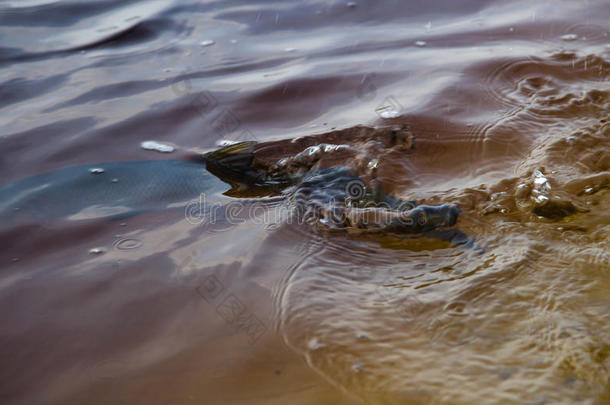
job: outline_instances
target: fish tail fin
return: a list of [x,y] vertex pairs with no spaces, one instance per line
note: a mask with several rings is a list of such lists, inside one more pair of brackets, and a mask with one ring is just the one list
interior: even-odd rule
[[278,176],[269,174],[264,165],[257,164],[257,160],[255,154],[257,143],[252,141],[247,141],[226,146],[203,155],[207,170],[220,179],[234,187],[225,194],[233,196],[273,195],[278,194],[291,184],[291,179],[286,176]]
[[206,163],[214,166],[227,168],[233,170],[240,170],[244,171],[251,170],[256,142],[250,141],[245,142],[241,142],[223,147],[223,148],[207,153],[203,156]]
[[253,169],[254,154],[256,142],[247,141],[229,145],[203,155],[203,159],[206,164],[206,169],[221,180],[229,184],[234,188],[229,193],[237,195],[245,192],[250,189],[264,187],[265,183],[265,173],[259,170]]

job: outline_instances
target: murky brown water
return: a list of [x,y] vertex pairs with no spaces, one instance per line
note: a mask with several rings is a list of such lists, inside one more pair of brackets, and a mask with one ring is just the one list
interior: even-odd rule
[[[380,158],[379,176],[387,190],[400,197],[430,203],[455,202],[463,211],[457,226],[482,249],[470,249],[429,238],[326,233],[267,213],[277,208],[275,200],[241,202],[259,208],[235,213],[244,220],[187,221],[183,203],[117,220],[77,215],[68,220],[39,215],[17,215],[0,225],[0,402],[8,404],[321,404],[610,403],[610,123],[610,7],[606,1],[494,2],[303,1],[299,2],[111,1],[94,2],[23,0],[0,3],[0,185],[70,166],[128,161],[182,158],[194,150],[209,151],[221,140],[277,140],[319,134],[326,140],[335,128],[405,126],[416,139],[413,150],[388,152]],[[139,147],[148,139],[177,146],[178,150],[167,155]]]

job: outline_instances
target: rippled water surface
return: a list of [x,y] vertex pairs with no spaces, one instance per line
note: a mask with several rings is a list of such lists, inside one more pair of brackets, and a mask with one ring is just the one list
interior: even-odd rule
[[[569,1],[214,1],[12,0],[0,2],[0,308],[0,402],[8,404],[320,404],[610,403],[610,7],[605,0]],[[355,132],[374,143],[378,128],[400,126],[415,138],[410,150],[392,150],[379,157],[378,173],[385,190],[399,197],[430,204],[455,203],[463,210],[456,227],[476,241],[471,248],[423,236],[324,231],[277,214],[284,205],[274,197],[240,199],[213,176],[191,178],[187,158],[233,141],[277,141],[312,135],[349,142]],[[190,218],[189,206],[200,192],[219,210]],[[48,196],[21,207],[23,184],[34,184]],[[123,177],[127,162],[141,177]]]

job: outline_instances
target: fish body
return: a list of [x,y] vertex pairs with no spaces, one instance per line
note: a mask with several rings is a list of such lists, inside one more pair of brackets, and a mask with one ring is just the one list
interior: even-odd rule
[[460,211],[456,204],[418,205],[416,201],[404,200],[384,192],[375,179],[376,164],[366,164],[367,174],[358,173],[355,168],[363,165],[323,167],[319,164],[329,155],[336,159],[351,155],[344,163],[357,159],[363,160],[357,149],[351,146],[324,144],[309,146],[303,151],[275,162],[264,160],[257,151],[265,150],[265,146],[252,142],[243,142],[221,148],[204,155],[202,159],[113,162],[70,167],[19,180],[0,187],[0,227],[5,227],[26,217],[34,221],[101,219],[121,219],[146,212],[188,207],[189,203],[205,194],[206,203],[221,205],[232,198],[275,195],[287,199],[299,220],[328,230],[354,230],[371,233],[384,232],[399,234],[428,233],[449,228],[456,224]]
[[18,217],[28,216],[35,220],[53,220],[63,218],[73,220],[104,218],[119,219],[135,215],[142,212],[163,210],[175,206],[182,205],[204,193],[208,199],[227,200],[222,194],[231,188],[228,184],[208,172],[202,162],[174,160],[154,160],[148,161],[111,162],[69,167],[15,181],[0,187],[0,218],[4,227]]

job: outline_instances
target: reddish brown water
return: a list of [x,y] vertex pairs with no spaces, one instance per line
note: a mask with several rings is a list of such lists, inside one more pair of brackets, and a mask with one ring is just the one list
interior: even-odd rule
[[320,404],[610,403],[610,123],[610,7],[606,1],[509,2],[455,1],[400,2],[396,1],[325,1],[277,2],[20,0],[0,3],[0,184],[73,165],[115,161],[180,158],[181,153],[164,154],[139,148],[147,139],[173,144],[184,150],[211,151],[219,140],[280,140],[358,126],[405,125],[416,139],[413,150],[384,155],[379,169],[386,186],[400,197],[434,203],[455,202],[464,210],[457,227],[476,240],[484,251],[453,246],[433,239],[324,233],[255,211],[238,224],[195,225],[185,220],[182,209],[145,213],[122,221],[33,219],[10,229],[0,226],[0,402],[7,404]]

